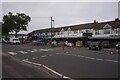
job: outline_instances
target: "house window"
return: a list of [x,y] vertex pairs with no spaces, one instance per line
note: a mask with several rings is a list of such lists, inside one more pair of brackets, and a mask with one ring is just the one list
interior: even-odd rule
[[117,34],[120,34],[120,28],[117,28]]
[[64,29],[62,27],[60,34],[64,34]]
[[104,31],[104,34],[111,34],[112,27],[108,24],[107,24],[103,27]]
[[95,35],[99,35],[99,30],[96,30],[95,33]]
[[59,35],[58,31],[57,33],[56,31],[56,35]]
[[110,29],[104,29],[104,34],[110,34]]
[[68,28],[67,30],[67,34],[71,34],[71,28]]
[[87,33],[89,33],[91,31],[87,29],[86,32]]
[[74,34],[77,34],[77,30],[76,31],[75,29]]

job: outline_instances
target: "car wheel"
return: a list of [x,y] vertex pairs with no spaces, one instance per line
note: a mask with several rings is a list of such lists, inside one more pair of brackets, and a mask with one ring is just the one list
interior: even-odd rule
[[100,50],[100,47],[98,47],[98,50]]
[[89,50],[91,50],[91,47],[89,47]]

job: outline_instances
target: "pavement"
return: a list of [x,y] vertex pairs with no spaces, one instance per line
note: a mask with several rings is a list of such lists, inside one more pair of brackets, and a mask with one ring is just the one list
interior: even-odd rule
[[0,42],[0,80],[2,77],[2,44]]
[[12,56],[9,55],[5,53],[3,53],[2,60],[2,77],[3,79],[12,78],[47,78],[45,77],[49,78],[53,78],[53,77],[47,74],[43,71],[41,69],[35,68],[35,67],[28,64],[22,62],[18,60]]
[[[115,50],[109,50],[105,49],[98,51],[94,50],[90,50],[86,47],[79,48],[75,47],[69,47],[71,48],[65,47],[65,48],[63,51],[61,47],[52,48],[48,46],[32,46],[28,44],[26,45],[17,45],[3,44],[3,52],[7,53],[8,55],[13,57],[19,61],[23,62],[24,63],[29,63],[29,65],[42,65],[42,66],[36,66],[42,68],[44,64],[44,68],[46,65],[47,69],[46,71],[52,71],[52,75],[54,73],[59,74],[65,77],[74,79],[75,78],[118,78],[118,50],[114,49]],[[2,71],[5,72],[7,71]],[[112,55],[111,53],[112,51]]]

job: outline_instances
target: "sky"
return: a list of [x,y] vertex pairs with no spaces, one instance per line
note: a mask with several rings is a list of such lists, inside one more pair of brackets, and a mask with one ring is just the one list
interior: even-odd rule
[[109,21],[113,20],[118,17],[118,2],[2,2],[2,17],[9,12],[13,12],[15,14],[17,12],[21,13],[25,13],[25,14],[30,16],[31,17],[31,21],[28,26],[28,31],[23,31],[19,33],[28,33],[34,30],[49,28],[50,28],[50,17],[52,16],[54,20],[54,27],[59,27],[73,25],[80,24],[91,23],[95,20],[97,20],[99,22]]

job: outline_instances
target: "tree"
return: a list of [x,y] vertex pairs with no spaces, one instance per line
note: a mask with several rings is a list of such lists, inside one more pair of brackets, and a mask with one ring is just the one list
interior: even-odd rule
[[16,13],[14,16],[12,12],[7,13],[9,14],[4,15],[3,20],[3,24],[2,28],[3,34],[4,35],[7,37],[9,34],[9,32],[15,32],[15,37],[17,37],[17,33],[20,31],[24,31],[22,30],[27,31],[27,27],[29,22],[30,22],[31,18],[27,15],[23,13]]

